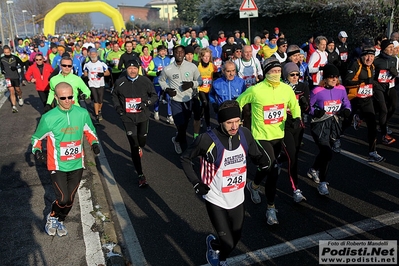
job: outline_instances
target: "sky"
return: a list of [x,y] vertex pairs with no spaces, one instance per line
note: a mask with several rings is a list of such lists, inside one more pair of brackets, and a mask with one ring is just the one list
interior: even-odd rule
[[[104,15],[101,13],[95,12],[97,13],[91,13],[92,22],[94,27],[99,28],[104,27],[108,27],[112,25],[112,21],[108,16]],[[124,0],[103,0],[103,1],[116,8],[118,4],[119,5],[125,5],[140,6],[144,6],[152,0]]]

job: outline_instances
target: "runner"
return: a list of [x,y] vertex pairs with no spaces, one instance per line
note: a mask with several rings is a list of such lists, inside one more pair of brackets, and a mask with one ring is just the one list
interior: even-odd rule
[[[74,198],[82,176],[84,165],[83,134],[91,146],[93,151],[97,156],[100,152],[96,132],[87,110],[73,104],[73,91],[72,86],[65,82],[59,82],[54,89],[54,97],[58,103],[57,107],[48,112],[42,116],[35,132],[32,137],[32,152],[38,162],[46,162],[56,196],[56,200],[52,204],[51,211],[47,216],[47,221],[45,227],[46,233],[51,236],[57,235],[62,236],[67,235],[68,232],[64,224],[64,221],[71,209],[73,205]],[[47,138],[47,157],[42,151],[42,140]]]
[[331,64],[326,64],[323,69],[323,79],[320,84],[311,91],[310,98],[310,113],[313,117],[311,124],[311,132],[314,140],[319,149],[319,152],[312,166],[307,173],[308,177],[313,179],[314,182],[318,184],[317,188],[320,195],[329,195],[327,176],[329,164],[332,158],[332,147],[342,132],[342,126],[341,117],[349,118],[351,113],[351,106],[347,96],[345,88],[339,83],[339,72],[338,68]]
[[139,75],[140,62],[137,60],[132,60],[127,63],[127,75],[122,77],[116,81],[112,96],[115,109],[120,116],[124,126],[131,150],[131,157],[136,171],[138,175],[138,184],[140,188],[147,186],[147,181],[142,169],[141,159],[142,155],[142,149],[145,145],[148,132],[149,120],[150,112],[148,107],[157,100],[157,95],[151,82],[147,77]]
[[[223,103],[220,107],[218,119],[219,125],[218,127],[200,135],[190,147],[185,151],[181,157],[184,172],[189,180],[192,184],[196,193],[202,196],[205,200],[206,207],[209,217],[214,228],[218,235],[218,239],[212,234],[208,235],[206,239],[207,250],[206,258],[210,265],[227,265],[226,260],[228,256],[234,249],[240,239],[244,217],[244,188],[246,183],[247,169],[247,155],[249,155],[255,164],[260,165],[260,169],[267,168],[268,164],[267,158],[260,152],[254,139],[249,130],[240,126],[240,108],[237,102],[228,100]],[[198,177],[193,168],[192,160],[197,157],[201,157],[201,177]]]
[[[276,192],[276,185],[278,177],[278,167],[277,158],[281,151],[284,134],[284,130],[287,117],[286,111],[288,107],[291,111],[293,120],[291,126],[295,129],[299,128],[301,122],[300,118],[301,114],[300,107],[293,91],[289,85],[280,82],[281,74],[281,65],[276,58],[268,58],[263,65],[263,71],[265,74],[265,80],[249,88],[239,96],[237,100],[241,108],[251,102],[251,131],[260,148],[262,154],[269,158],[269,166],[267,170],[267,176],[265,188],[267,203],[267,209],[266,216],[268,225],[278,224],[275,205],[274,201]],[[251,194],[252,201],[256,204],[261,203],[261,198],[259,194],[260,189],[260,185],[265,176],[257,173],[253,182],[247,183],[247,187]]]
[[20,78],[17,67],[20,66],[21,68],[23,64],[20,58],[12,54],[11,55],[11,50],[9,46],[5,45],[3,49],[4,54],[1,58],[1,63],[0,67],[6,81],[7,88],[10,93],[10,99],[12,106],[12,112],[17,114],[18,110],[16,104],[17,98],[19,106],[23,106],[24,102],[22,98],[22,92],[20,88]]

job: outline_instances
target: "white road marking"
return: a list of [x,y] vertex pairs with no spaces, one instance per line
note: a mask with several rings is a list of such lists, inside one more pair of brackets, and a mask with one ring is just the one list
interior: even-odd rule
[[[378,163],[369,163],[366,158],[360,156],[350,152],[343,149],[341,149],[341,154],[350,158],[364,165],[366,165],[372,168],[392,177],[399,180],[399,173],[390,169],[385,167]],[[304,134],[304,138],[310,141],[314,142],[313,137],[307,134]]]
[[95,218],[92,216],[93,208],[93,204],[91,198],[91,191],[83,186],[86,180],[82,180],[78,189],[79,203],[81,211],[81,217],[83,232],[83,236],[86,249],[86,259],[87,265],[105,265],[104,254],[102,250],[100,237],[98,232],[94,232],[90,229],[95,222]]
[[[396,211],[360,221],[318,233],[289,241],[276,245],[233,257],[226,259],[230,266],[241,265],[249,265],[265,261],[294,253],[303,250],[318,246],[318,240],[337,240],[342,239],[374,230],[399,223],[399,211]],[[201,266],[206,266],[207,264]]]
[[124,242],[124,246],[128,252],[129,258],[133,265],[147,265],[145,257],[138,239],[126,209],[125,204],[119,190],[118,186],[111,169],[106,158],[104,151],[100,143],[99,144],[101,151],[100,155],[98,157],[100,165],[109,194],[111,198],[112,204],[116,214],[119,225],[121,229]]

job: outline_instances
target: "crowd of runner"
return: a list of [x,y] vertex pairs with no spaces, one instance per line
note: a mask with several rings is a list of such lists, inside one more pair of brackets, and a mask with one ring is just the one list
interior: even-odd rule
[[[351,51],[347,44],[348,34],[344,31],[337,32],[337,38],[314,33],[304,44],[292,44],[277,27],[273,32],[265,31],[250,41],[240,29],[229,33],[222,31],[208,37],[207,30],[199,31],[189,29],[181,34],[174,30],[168,33],[146,29],[121,32],[90,32],[60,36],[36,36],[30,39],[17,39],[15,43],[2,47],[1,70],[5,77],[13,114],[18,112],[17,104],[23,106],[21,85],[31,82],[36,84],[36,89],[43,104],[44,118],[60,105],[60,100],[71,104],[61,104],[61,110],[70,110],[72,104],[79,107],[79,99],[91,99],[93,103],[93,115],[95,124],[101,123],[103,99],[106,85],[111,89],[114,106],[122,121],[130,144],[132,161],[138,176],[139,188],[148,186],[141,164],[150,116],[157,120],[163,119],[176,127],[176,135],[171,138],[175,152],[180,155],[184,170],[196,192],[205,198],[208,213],[218,235],[207,237],[207,259],[211,265],[227,265],[226,259],[240,239],[243,217],[244,187],[249,190],[252,202],[261,203],[260,184],[265,178],[266,216],[268,225],[278,224],[277,213],[274,201],[280,168],[286,165],[295,203],[307,200],[298,185],[298,158],[305,127],[308,126],[319,151],[307,174],[316,184],[320,195],[328,195],[328,167],[334,153],[341,152],[341,137],[349,126],[358,131],[364,121],[367,125],[367,160],[373,164],[385,160],[377,151],[377,143],[389,145],[395,142],[388,124],[396,109],[399,60],[399,33],[395,32],[388,38],[381,37],[361,39],[361,46]],[[62,157],[63,147],[46,159],[39,144],[42,139],[51,135],[41,120],[39,129],[43,132],[32,137],[33,149],[37,159],[47,160],[49,171],[76,171],[82,168],[82,163],[72,169],[60,169],[57,160],[72,160],[70,155]],[[62,236],[67,232],[62,222],[73,203],[60,198],[58,194],[75,195],[71,192],[59,191],[46,225],[46,231],[53,236],[59,230]],[[246,182],[246,155],[251,157],[258,170],[253,181]],[[92,123],[86,121],[91,143],[98,155],[97,141]],[[193,170],[192,160],[201,156],[201,172],[199,177]],[[193,140],[188,141],[186,132],[193,115]],[[160,115],[160,104],[167,104],[167,113]],[[215,128],[211,123],[211,115],[220,123]],[[59,182],[59,174],[53,174],[55,182]],[[79,177],[73,176],[74,188]],[[82,150],[74,144],[79,155]],[[57,225],[57,216],[62,225]],[[62,117],[62,112],[54,113]]]

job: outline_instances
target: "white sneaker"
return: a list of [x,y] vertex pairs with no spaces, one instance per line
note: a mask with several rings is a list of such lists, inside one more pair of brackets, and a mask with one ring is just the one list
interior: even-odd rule
[[12,110],[13,113],[18,113],[18,110],[15,105],[14,107],[13,105]]
[[167,117],[166,121],[170,124],[174,124],[174,120],[172,116],[167,116]]
[[306,198],[302,195],[302,191],[298,189],[293,192],[293,196],[294,202],[298,203],[302,201],[302,200],[306,200]]
[[154,112],[154,119],[158,121],[160,119],[159,116],[159,112]]
[[19,98],[18,101],[19,106],[23,106],[24,102],[25,101],[21,98]]
[[376,152],[378,151],[373,151],[375,152],[370,152],[369,155],[368,162],[380,162],[384,160],[385,158],[381,156]]
[[68,234],[68,232],[64,224],[63,225],[63,221],[58,221],[57,234],[57,235],[61,237],[62,236],[64,236]]
[[54,217],[51,217],[48,213],[47,220],[45,227],[45,230],[48,235],[53,236],[56,234],[58,226],[58,218]]
[[182,150],[179,142],[175,141],[175,137],[172,137],[172,141],[174,145],[175,149],[175,151],[177,154],[181,154],[182,152]]

